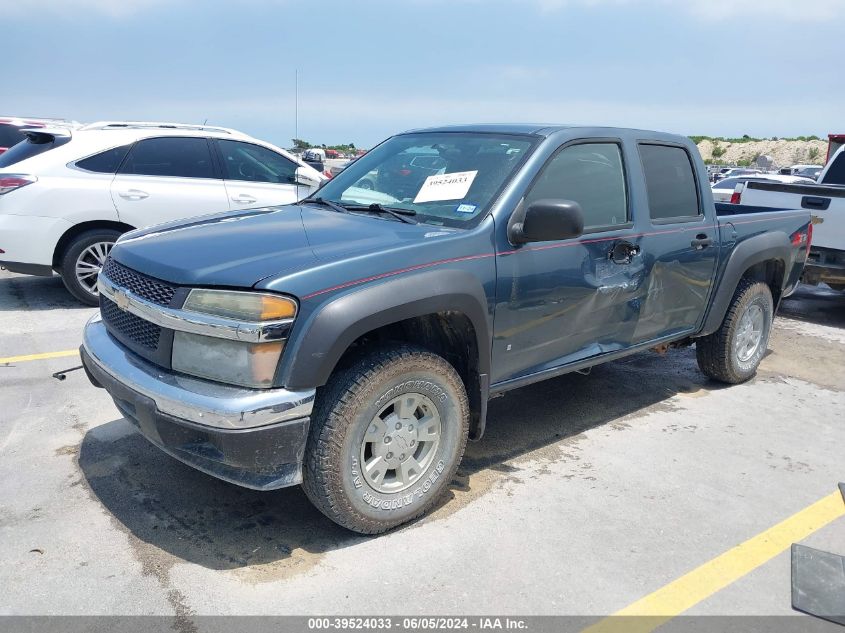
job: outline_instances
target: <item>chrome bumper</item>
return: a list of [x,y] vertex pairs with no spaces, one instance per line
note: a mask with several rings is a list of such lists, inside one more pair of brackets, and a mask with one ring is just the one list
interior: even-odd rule
[[123,347],[109,335],[98,313],[87,324],[84,331],[83,346],[91,360],[100,369],[126,387],[151,399],[161,413],[201,425],[221,429],[250,429],[310,416],[313,406],[316,390],[292,391],[284,389],[251,389],[225,385],[170,372],[145,361]]

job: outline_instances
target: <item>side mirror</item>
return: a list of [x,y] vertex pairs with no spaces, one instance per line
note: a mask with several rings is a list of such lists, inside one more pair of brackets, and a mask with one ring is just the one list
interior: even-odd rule
[[515,223],[511,226],[510,233],[511,242],[515,244],[543,241],[559,240],[577,237],[583,233],[583,211],[578,203],[570,200],[544,199],[531,203],[526,210],[522,222]]
[[295,171],[294,180],[296,184],[305,186],[310,187],[314,187],[319,186],[321,182],[306,172],[302,167],[298,167]]

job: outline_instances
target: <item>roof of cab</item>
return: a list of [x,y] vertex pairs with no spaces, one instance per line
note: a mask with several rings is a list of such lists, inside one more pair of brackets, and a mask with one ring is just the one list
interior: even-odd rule
[[404,133],[422,133],[457,132],[515,134],[527,134],[545,137],[564,130],[591,130],[593,135],[600,131],[610,136],[617,136],[633,134],[640,135],[646,138],[673,140],[686,139],[685,136],[663,132],[630,128],[584,125],[544,124],[527,124],[502,123],[500,124],[471,124],[444,126],[409,130]]

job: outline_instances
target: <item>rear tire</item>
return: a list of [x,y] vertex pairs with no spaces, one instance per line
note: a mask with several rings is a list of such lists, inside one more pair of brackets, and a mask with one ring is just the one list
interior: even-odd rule
[[320,511],[339,525],[361,534],[378,534],[421,516],[435,504],[452,479],[464,452],[468,435],[469,405],[463,382],[453,367],[442,358],[422,348],[408,345],[395,345],[368,354],[334,375],[319,396],[315,407],[304,458],[303,487],[307,496]]
[[111,248],[122,233],[116,229],[92,229],[82,233],[73,239],[65,249],[59,264],[59,272],[66,288],[73,296],[83,303],[92,306],[97,306],[99,302],[99,294],[96,288],[96,279]]
[[699,367],[704,374],[718,381],[733,384],[745,382],[754,376],[766,351],[772,325],[774,308],[770,289],[765,283],[744,279],[739,283],[721,326],[716,332],[696,340],[696,354]]

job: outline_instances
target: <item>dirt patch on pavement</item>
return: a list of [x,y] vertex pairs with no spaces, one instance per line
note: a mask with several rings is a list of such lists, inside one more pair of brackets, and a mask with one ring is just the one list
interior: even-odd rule
[[793,323],[777,319],[769,343],[769,352],[761,364],[760,375],[764,377],[787,377],[800,379],[837,392],[845,390],[845,365],[842,361],[845,357],[845,344],[824,335],[826,328],[796,328]]

